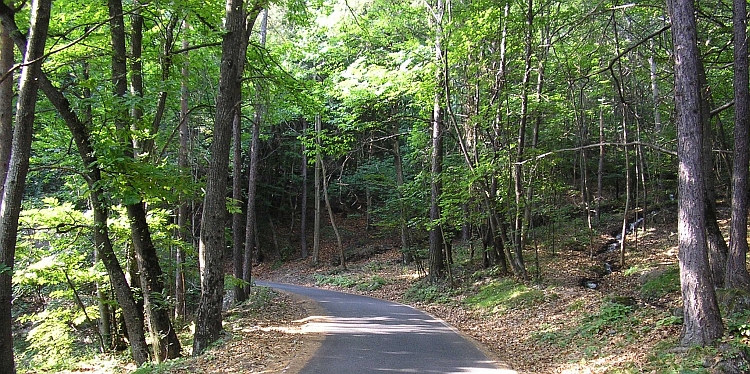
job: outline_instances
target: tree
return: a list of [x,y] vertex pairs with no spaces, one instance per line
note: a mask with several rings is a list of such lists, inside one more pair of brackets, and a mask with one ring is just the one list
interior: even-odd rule
[[[29,165],[39,83],[37,78],[41,73],[41,68],[50,20],[51,0],[37,0],[32,2],[28,47],[24,54],[24,62],[19,85],[19,93],[9,166],[0,198],[0,373],[14,374],[16,370],[14,361],[12,327],[13,321],[11,310],[13,296],[12,283],[18,223]],[[12,10],[3,5],[0,9],[0,13],[6,14]],[[4,28],[9,31],[7,23]]]
[[[165,301],[161,296],[164,289],[163,275],[147,221],[145,204],[140,197],[140,192],[135,190],[134,197],[126,199],[125,204],[130,223],[133,246],[143,296],[145,312],[151,332],[154,359],[158,362],[180,356],[181,344],[171,323],[168,308]],[[120,145],[126,158],[134,162],[136,153],[153,147],[140,145],[140,142],[131,143],[127,126],[128,120],[135,122],[141,120],[142,110],[139,105],[134,105],[129,119],[124,105],[127,92],[127,68],[125,26],[123,9],[121,0],[109,0],[110,30],[113,44],[112,71],[113,88],[115,97],[120,98],[119,106],[115,106],[114,118],[116,127],[121,135]],[[133,28],[131,35],[131,52],[132,58],[131,85],[133,93],[136,97],[142,97],[143,91],[141,52],[143,20],[138,10],[134,13]]]
[[232,125],[236,111],[240,108],[242,64],[246,51],[242,50],[243,42],[261,9],[266,5],[264,1],[253,2],[251,10],[246,11],[244,0],[227,0],[220,69],[220,74],[214,124],[213,140],[210,147],[210,157],[207,174],[199,246],[199,259],[201,279],[201,294],[196,317],[193,351],[193,355],[199,355],[213,342],[218,339],[222,326],[222,306],[224,283],[224,267],[225,237],[224,224],[227,211],[226,192]]
[[10,37],[9,33],[4,27],[0,27],[0,74],[3,78],[0,82],[0,197],[2,194],[5,177],[7,173],[11,150],[12,143],[13,123],[13,93],[14,79],[13,75],[14,53],[13,41]]
[[734,111],[735,122],[734,137],[734,157],[732,177],[732,204],[729,249],[724,284],[726,288],[742,289],[746,292],[750,292],[750,278],[746,266],[746,258],[748,249],[747,232],[747,217],[748,205],[747,184],[750,147],[749,141],[750,133],[750,96],[748,66],[747,23],[747,1],[735,0],[733,4],[734,62],[734,94],[735,98]]
[[711,344],[723,335],[723,326],[709,269],[705,228],[704,203],[705,199],[704,170],[701,150],[703,138],[700,111],[700,87],[698,77],[698,61],[697,34],[693,0],[670,0],[669,5],[675,56],[675,102],[677,114],[679,178],[678,195],[678,222],[680,279],[684,306],[684,322],[681,337],[681,344],[686,346]]
[[432,117],[431,139],[430,180],[431,193],[430,198],[430,211],[429,216],[430,220],[429,237],[429,278],[433,282],[444,277],[445,268],[444,245],[444,238],[442,230],[440,204],[442,192],[442,185],[441,181],[443,169],[443,145],[444,109],[443,90],[447,78],[444,70],[445,58],[443,48],[443,19],[446,13],[446,5],[444,0],[437,0],[436,5],[427,7],[433,23],[435,36],[434,49],[435,79],[435,90]]

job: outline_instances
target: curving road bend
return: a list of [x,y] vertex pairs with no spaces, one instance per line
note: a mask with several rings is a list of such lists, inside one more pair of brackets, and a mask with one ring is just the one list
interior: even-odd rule
[[509,374],[516,372],[508,368],[503,368],[483,353],[479,348],[459,334],[447,324],[409,306],[367,297],[315,288],[267,282],[257,282],[257,284],[300,295],[316,301],[326,312],[326,316],[312,316],[307,318],[303,332],[318,332],[326,335],[322,345],[302,368],[299,374],[350,374],[387,373],[444,373]]

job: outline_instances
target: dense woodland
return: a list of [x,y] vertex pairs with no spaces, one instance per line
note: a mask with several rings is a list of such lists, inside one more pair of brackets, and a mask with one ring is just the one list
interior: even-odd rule
[[[55,371],[80,352],[129,349],[134,363],[158,362],[186,354],[173,325],[195,321],[192,355],[199,355],[220,336],[225,293],[240,303],[248,296],[254,263],[301,258],[347,266],[336,220],[348,214],[364,214],[368,228],[396,238],[405,261],[426,261],[429,282],[446,282],[451,278],[452,242],[476,239],[484,267],[497,267],[499,276],[531,281],[529,232],[538,225],[576,220],[591,238],[599,233],[601,214],[615,212],[621,216],[621,238],[631,225],[668,204],[679,203],[679,254],[684,314],[682,345],[711,345],[725,332],[718,304],[744,310],[750,286],[747,270],[748,68],[746,2],[641,1],[335,0],[206,0],[6,1],[0,7],[0,179],[3,183],[0,230],[0,374],[36,368]],[[320,232],[332,228],[339,252],[333,259],[320,256]],[[729,241],[720,234],[716,212],[718,202],[732,206]],[[628,249],[620,239],[617,268],[625,268]],[[715,289],[734,290],[732,300],[718,300]]]

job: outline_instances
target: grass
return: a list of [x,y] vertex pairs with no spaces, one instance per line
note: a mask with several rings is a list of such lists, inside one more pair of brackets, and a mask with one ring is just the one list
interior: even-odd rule
[[512,308],[533,306],[543,303],[546,299],[545,295],[543,291],[520,284],[506,278],[505,280],[495,281],[481,287],[478,293],[465,299],[465,304],[470,307],[477,308],[499,312]]
[[642,297],[647,300],[659,300],[668,294],[675,293],[680,291],[679,268],[676,266],[670,266],[665,270],[648,279],[642,286],[640,292]]

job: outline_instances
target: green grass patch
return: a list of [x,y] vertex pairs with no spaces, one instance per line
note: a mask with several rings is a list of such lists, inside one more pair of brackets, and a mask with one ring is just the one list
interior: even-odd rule
[[381,276],[375,275],[368,281],[363,281],[356,284],[356,289],[362,291],[372,291],[377,290],[381,288],[389,282]]
[[446,304],[451,301],[451,291],[442,286],[428,283],[427,281],[420,281],[411,286],[405,293],[403,297],[405,301],[410,302],[433,303]]
[[348,277],[344,275],[335,274],[329,275],[315,274],[314,278],[316,282],[316,285],[328,285],[346,288],[351,288],[357,285],[358,281],[354,279]]
[[465,304],[471,307],[492,310],[505,310],[513,308],[534,306],[544,302],[546,298],[543,291],[520,284],[510,280],[501,280],[482,286],[477,294],[466,298]]
[[651,276],[644,283],[641,288],[641,295],[644,299],[651,300],[658,300],[669,294],[678,292],[680,291],[679,268],[675,266],[671,266],[665,270]]

